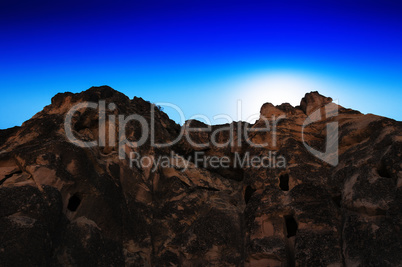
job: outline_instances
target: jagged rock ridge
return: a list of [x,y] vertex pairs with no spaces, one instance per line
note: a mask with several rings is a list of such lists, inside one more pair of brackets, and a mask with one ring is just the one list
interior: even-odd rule
[[[209,126],[197,121],[190,121],[181,128],[159,109],[155,109],[155,142],[167,143],[183,133],[199,144],[214,139],[225,145],[198,147],[183,137],[171,147],[157,147],[148,142],[139,147],[129,147],[124,150],[125,157],[134,152],[153,161],[164,155],[170,162],[169,167],[130,166],[130,158],[119,159],[119,136],[114,136],[106,145],[83,148],[71,143],[67,138],[64,124],[66,115],[73,105],[84,101],[114,103],[116,107],[105,112],[107,116],[139,114],[150,123],[152,104],[140,98],[131,99],[107,86],[91,88],[79,94],[65,93],[52,97],[52,103],[21,126],[0,131],[0,263],[4,266],[270,266],[393,266],[402,265],[401,227],[402,223],[402,123],[374,115],[364,115],[356,111],[337,106],[337,116],[324,116],[307,125],[302,133],[303,123],[317,110],[324,112],[331,99],[314,92],[306,94],[297,108],[285,103],[276,107],[268,102],[261,107],[261,119],[251,125],[244,122],[211,126],[212,131],[201,131]],[[118,122],[106,123],[104,131],[99,127],[100,116],[96,109],[85,109],[74,115],[72,122],[74,136],[80,140],[89,141],[120,128]],[[339,162],[334,166],[316,157],[306,149],[305,143],[321,152],[331,140],[327,140],[328,125],[336,121],[338,129]],[[267,156],[273,151],[286,159],[285,167],[267,168],[255,168],[233,165],[236,155]],[[206,156],[228,157],[230,161],[228,167],[197,166],[193,160],[196,152]],[[244,129],[253,130],[264,125],[265,119],[274,116],[278,119],[275,137],[271,132],[251,132],[247,139],[241,134]],[[124,129],[128,140],[138,140],[142,127],[137,121],[129,121]],[[225,130],[231,126],[233,141],[226,143],[231,137],[230,132]],[[258,147],[250,145],[250,141],[254,144],[269,144]],[[188,131],[190,127],[198,130]]]

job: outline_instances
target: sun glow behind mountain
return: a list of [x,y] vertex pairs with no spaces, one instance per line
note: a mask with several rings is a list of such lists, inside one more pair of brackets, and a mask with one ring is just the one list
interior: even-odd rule
[[299,73],[283,72],[264,72],[246,76],[238,81],[234,88],[234,97],[241,101],[242,111],[242,119],[248,121],[252,116],[251,120],[259,114],[260,108],[264,103],[269,102],[275,105],[279,105],[283,103],[289,103],[294,106],[299,105],[301,99],[306,92],[315,91],[319,91],[325,87],[324,82],[316,77],[310,77],[304,74]]
[[261,106],[265,103],[269,102],[275,105],[279,105],[283,103],[289,103],[294,106],[299,105],[301,99],[307,92],[316,91],[329,95],[333,92],[331,84],[321,77],[306,73],[294,71],[271,71],[258,72],[241,76],[231,81],[224,85],[220,84],[221,90],[223,86],[228,97],[225,106],[221,107],[222,111],[226,111],[231,118],[235,121],[243,120],[251,123],[258,119]]
[[300,105],[300,101],[307,92],[316,91],[329,96],[337,97],[336,90],[330,90],[333,86],[331,82],[327,81],[322,77],[300,71],[278,70],[266,70],[236,76],[197,87],[196,91],[205,92],[194,99],[190,98],[184,102],[177,98],[171,103],[177,106],[180,110],[180,112],[164,105],[164,111],[173,119],[181,124],[185,122],[180,119],[179,113],[182,112],[186,120],[191,119],[196,119],[209,124],[220,124],[229,123],[233,121],[246,121],[252,123],[259,118],[261,106],[267,102],[277,105],[284,103],[289,103],[294,106]]

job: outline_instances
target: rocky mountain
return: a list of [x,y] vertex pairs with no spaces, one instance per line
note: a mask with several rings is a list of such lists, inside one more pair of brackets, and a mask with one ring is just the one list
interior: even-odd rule
[[0,131],[0,266],[402,266],[402,123],[391,119],[347,109],[332,103],[332,99],[315,92],[307,93],[296,108],[287,103],[277,106],[267,103],[261,107],[260,119],[251,124],[243,122],[212,126],[193,120],[181,126],[172,121],[161,109],[140,98],[131,99],[107,86],[101,86],[76,94],[70,93],[56,94],[49,105],[21,126]]

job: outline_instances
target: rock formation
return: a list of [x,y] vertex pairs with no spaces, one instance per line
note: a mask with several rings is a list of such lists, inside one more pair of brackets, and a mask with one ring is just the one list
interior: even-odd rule
[[[140,98],[131,99],[107,86],[91,88],[79,94],[65,93],[54,96],[51,104],[21,126],[0,131],[0,266],[402,266],[402,122],[333,105],[332,99],[315,92],[307,93],[296,108],[287,103],[277,106],[267,103],[262,106],[260,119],[252,124],[241,122],[210,126],[198,121],[189,121],[182,127],[173,121],[160,109]],[[70,109],[78,103],[97,102],[105,100],[106,110],[104,114],[93,108],[82,108],[73,114],[71,122],[72,132],[77,140],[99,143],[94,146],[81,147],[67,138],[65,120]],[[157,144],[173,143],[168,146],[153,145],[149,137],[141,146],[121,146],[123,137],[131,142],[140,141],[144,128],[138,120],[122,122],[118,116],[124,115],[123,119],[138,114],[148,123],[154,122],[151,131]],[[264,158],[272,165],[268,167],[256,167],[236,164],[236,160],[246,156]],[[201,165],[195,160],[197,154],[212,158],[227,158],[226,166],[215,166],[212,161]],[[308,147],[321,152],[336,143],[336,155],[317,156]],[[133,164],[133,152],[145,160],[140,164]],[[337,135],[330,138],[331,124],[337,127]],[[271,131],[258,131],[271,121]],[[162,158],[169,163],[165,166],[154,164]],[[124,135],[113,134],[119,131],[124,131]],[[241,134],[246,130],[250,133],[246,136]],[[327,160],[336,156],[336,162]]]

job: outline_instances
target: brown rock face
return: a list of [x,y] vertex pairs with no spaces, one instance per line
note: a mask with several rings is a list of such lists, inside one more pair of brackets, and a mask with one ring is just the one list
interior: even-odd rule
[[[333,104],[331,99],[314,92],[306,94],[299,106],[263,104],[259,121],[252,124],[241,122],[210,126],[197,121],[189,121],[182,127],[171,120],[158,108],[140,98],[131,99],[107,86],[95,87],[78,94],[67,93],[55,95],[51,104],[21,126],[0,131],[0,266],[402,266],[402,123],[374,115],[366,115]],[[76,141],[69,138],[65,122],[72,107],[84,102],[97,104],[95,108],[81,107],[71,117],[71,132]],[[79,141],[96,143],[79,146]],[[147,139],[138,146],[145,132]],[[104,103],[104,113],[98,111]]]
[[320,108],[327,104],[332,102],[332,98],[323,96],[321,95],[317,92],[312,92],[310,93],[305,95],[305,97],[301,100],[300,107],[304,113],[308,115],[319,108]]

